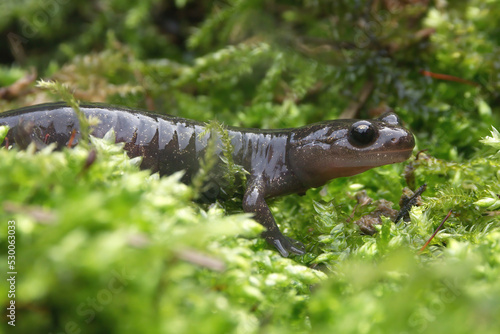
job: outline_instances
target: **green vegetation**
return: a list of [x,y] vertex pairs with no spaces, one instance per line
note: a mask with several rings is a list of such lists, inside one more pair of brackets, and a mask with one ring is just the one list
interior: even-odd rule
[[[392,106],[416,136],[417,151],[428,150],[405,164],[385,166],[354,177],[339,179],[302,197],[292,195],[271,202],[274,215],[285,233],[307,245],[307,255],[284,259],[257,237],[262,227],[230,205],[219,203],[211,207],[195,205],[196,190],[179,182],[180,174],[162,178],[138,169],[138,161],[129,159],[110,133],[105,139],[92,139],[89,146],[55,152],[49,147],[38,152],[0,149],[0,262],[7,265],[7,221],[16,221],[16,329],[8,325],[5,315],[0,325],[4,332],[43,333],[313,333],[497,333],[500,323],[500,124],[498,115],[500,98],[500,0],[418,1],[235,0],[222,1],[26,0],[0,3],[0,49],[0,59],[0,110],[60,99],[105,102],[163,112],[203,121],[216,120],[211,127],[227,142],[219,123],[249,127],[293,127],[346,115],[367,119]],[[372,199],[385,199],[397,204],[404,186],[414,189],[427,182],[421,205],[410,212],[411,221],[395,225],[385,218],[373,236],[363,235],[353,221],[374,208],[374,204],[359,208],[354,195],[364,189]],[[34,85],[36,77],[70,86],[72,96],[53,94]],[[426,249],[419,251],[450,209],[453,213]],[[3,284],[0,293],[3,310],[10,306],[9,286]]]

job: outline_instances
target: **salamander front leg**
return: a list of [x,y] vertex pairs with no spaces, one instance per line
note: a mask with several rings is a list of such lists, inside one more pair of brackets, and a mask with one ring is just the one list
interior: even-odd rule
[[243,210],[246,212],[253,213],[256,220],[266,228],[262,235],[268,243],[274,246],[280,253],[284,257],[288,257],[290,253],[301,255],[305,253],[305,248],[303,244],[291,238],[284,236],[279,229],[265,200],[263,193],[263,186],[258,182],[254,182],[249,184],[243,199]]

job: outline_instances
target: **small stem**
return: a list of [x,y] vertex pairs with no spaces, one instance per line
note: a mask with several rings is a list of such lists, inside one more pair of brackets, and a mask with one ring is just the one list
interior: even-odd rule
[[441,229],[443,225],[450,216],[452,212],[452,210],[450,210],[446,216],[442,221],[435,231],[429,239],[419,251],[419,253],[422,253],[428,245],[436,235],[440,229]]

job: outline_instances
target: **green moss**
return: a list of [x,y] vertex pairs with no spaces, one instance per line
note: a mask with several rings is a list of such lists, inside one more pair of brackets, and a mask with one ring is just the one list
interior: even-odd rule
[[[55,152],[50,148],[37,152],[0,149],[1,220],[16,220],[16,305],[18,329],[24,332],[183,333],[204,331],[217,333],[364,332],[372,333],[415,332],[497,333],[499,326],[500,296],[499,143],[499,30],[500,7],[498,1],[412,2],[364,1],[268,1],[254,0],[222,1],[49,1],[28,0],[0,3],[1,50],[11,50],[0,56],[0,86],[7,87],[36,69],[41,78],[66,84],[77,101],[103,101],[205,121],[216,120],[213,126],[221,137],[229,171],[237,167],[228,159],[231,147],[220,124],[262,128],[293,127],[337,117],[349,108],[359,117],[370,117],[390,105],[416,135],[417,151],[427,150],[406,164],[386,166],[349,178],[338,179],[323,188],[309,190],[305,196],[291,195],[271,202],[274,216],[286,234],[307,244],[307,255],[284,260],[259,237],[261,226],[228,205],[224,213],[219,204],[207,209],[190,201],[203,185],[186,186],[179,182],[180,175],[161,178],[138,169],[138,160],[129,160],[119,145],[112,144],[112,134],[85,147]],[[353,221],[370,209],[357,207],[355,192],[365,189],[369,197],[397,202],[407,180],[413,189],[427,182],[422,206],[411,210],[411,221],[396,226],[385,219],[374,236],[362,235]],[[29,82],[25,88],[0,100],[1,110],[54,99]],[[453,213],[425,251],[418,252],[450,209]],[[0,229],[0,249],[7,249],[7,228]],[[92,149],[98,158],[89,168],[83,168]],[[2,305],[9,303],[5,288],[1,294]],[[366,101],[362,101],[363,89],[369,89]],[[0,261],[8,261],[4,250]]]

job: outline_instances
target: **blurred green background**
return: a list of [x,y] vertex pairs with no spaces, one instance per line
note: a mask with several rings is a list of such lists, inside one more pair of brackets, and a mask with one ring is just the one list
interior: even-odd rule
[[[259,226],[238,210],[238,200],[209,208],[192,204],[193,189],[178,182],[178,176],[159,179],[137,168],[117,145],[98,139],[92,145],[99,155],[93,167],[81,172],[91,148],[39,153],[0,149],[1,230],[0,261],[7,264],[7,221],[16,220],[16,327],[9,326],[4,316],[0,327],[4,332],[41,333],[263,333],[318,332],[363,333],[498,332],[500,308],[500,154],[499,119],[500,89],[500,1],[390,0],[321,1],[239,0],[214,1],[118,0],[3,0],[0,5],[0,111],[59,99],[34,85],[36,79],[56,80],[69,86],[77,100],[111,103],[205,121],[215,119],[228,125],[264,128],[294,127],[338,117],[372,118],[392,108],[415,134],[418,150],[427,151],[404,165],[386,166],[349,179],[339,179],[322,188],[310,190],[304,197],[294,195],[272,202],[272,211],[285,233],[307,244],[308,255],[285,260],[258,238]],[[362,235],[354,221],[376,206],[357,207],[355,193],[364,189],[373,200],[384,199],[397,203],[404,185],[414,189],[426,182],[422,205],[411,212],[411,221],[394,226],[387,218],[374,236]],[[418,252],[450,209],[454,212],[425,252]],[[9,306],[8,285],[3,284],[0,293],[3,308]]]

